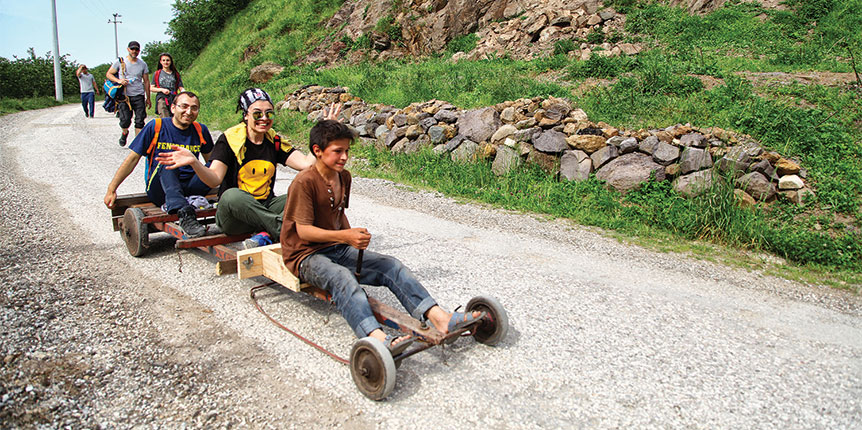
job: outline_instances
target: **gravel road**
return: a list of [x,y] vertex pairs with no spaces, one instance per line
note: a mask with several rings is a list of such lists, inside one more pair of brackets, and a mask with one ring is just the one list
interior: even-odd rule
[[[275,327],[253,308],[247,290],[265,280],[216,276],[214,258],[197,251],[176,251],[169,236],[152,235],[152,250],[143,259],[129,256],[101,200],[109,179],[128,151],[118,146],[116,119],[101,111],[95,119],[85,119],[76,104],[0,117],[0,278],[3,293],[0,297],[0,427],[142,428],[217,427],[288,428],[460,428],[480,425],[490,428],[862,428],[862,298],[821,286],[806,285],[622,244],[591,229],[456,201],[431,192],[417,192],[387,181],[356,178],[349,213],[352,225],[367,227],[373,235],[371,250],[396,255],[411,268],[440,303],[451,309],[480,293],[497,297],[510,313],[510,336],[493,348],[465,339],[445,349],[435,348],[404,360],[393,395],[384,402],[370,402],[354,388],[348,369]],[[305,295],[273,288],[259,295],[262,305],[287,326],[345,357],[355,339],[347,325],[330,306]],[[120,188],[120,194],[143,191],[141,166]],[[280,171],[276,192],[285,193],[293,174],[287,168]],[[370,294],[389,304],[398,305],[388,293],[370,287]]]

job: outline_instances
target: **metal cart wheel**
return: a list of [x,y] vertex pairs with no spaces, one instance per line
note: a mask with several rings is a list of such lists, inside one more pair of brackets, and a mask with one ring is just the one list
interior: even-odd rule
[[149,226],[143,223],[144,213],[140,208],[127,208],[123,217],[123,226],[121,231],[122,237],[126,245],[129,252],[132,256],[139,257],[145,253],[149,245],[148,238],[149,230]]
[[496,298],[488,296],[477,296],[470,300],[466,306],[467,312],[477,311],[484,312],[488,315],[471,330],[476,341],[487,345],[495,345],[507,335],[508,329],[508,317],[506,311]]
[[396,380],[396,368],[395,363],[388,349],[377,339],[370,336],[359,340],[353,345],[350,356],[350,369],[353,380],[356,386],[362,394],[371,399],[377,401],[384,399],[393,391]]

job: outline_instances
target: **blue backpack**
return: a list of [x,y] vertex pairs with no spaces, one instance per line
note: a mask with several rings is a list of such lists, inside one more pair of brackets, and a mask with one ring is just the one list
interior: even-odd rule
[[[105,93],[105,100],[103,104],[104,110],[110,113],[116,112],[118,105],[118,101],[128,103],[127,99],[125,99],[123,86],[106,79],[103,85],[103,89]],[[122,57],[118,57],[122,73],[125,74],[125,64]],[[119,73],[118,71],[117,77],[119,77]]]

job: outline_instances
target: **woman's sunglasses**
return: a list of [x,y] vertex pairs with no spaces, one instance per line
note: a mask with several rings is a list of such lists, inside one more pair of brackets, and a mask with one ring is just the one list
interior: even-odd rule
[[268,111],[255,111],[251,113],[253,119],[257,121],[263,119],[264,117],[269,120],[273,119],[275,115],[275,111],[271,110],[266,110]]

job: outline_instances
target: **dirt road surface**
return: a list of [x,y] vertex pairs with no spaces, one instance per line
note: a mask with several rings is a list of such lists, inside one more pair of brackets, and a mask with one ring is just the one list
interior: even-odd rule
[[[390,182],[357,178],[348,214],[353,225],[367,227],[373,235],[371,250],[395,255],[408,265],[442,305],[451,309],[480,293],[497,297],[509,311],[510,335],[497,347],[484,346],[467,337],[447,349],[435,348],[407,359],[400,368],[394,393],[384,402],[369,401],[354,388],[348,369],[272,325],[252,307],[247,290],[265,280],[216,276],[214,258],[197,251],[175,251],[172,238],[153,235],[153,247],[143,259],[129,256],[102,202],[107,184],[128,150],[117,145],[117,119],[101,111],[95,119],[85,119],[76,104],[0,117],[0,340],[0,427],[143,428],[217,427],[286,428],[500,428],[859,428],[862,416],[862,299],[851,294],[624,245],[590,229],[455,201],[430,192],[416,192]],[[356,338],[331,307],[306,295],[270,289],[261,295],[261,304],[287,326],[345,357]],[[120,194],[143,191],[142,166],[120,187]],[[293,172],[281,169],[276,192],[285,193]],[[368,293],[392,305],[398,305],[388,292],[370,287]]]

